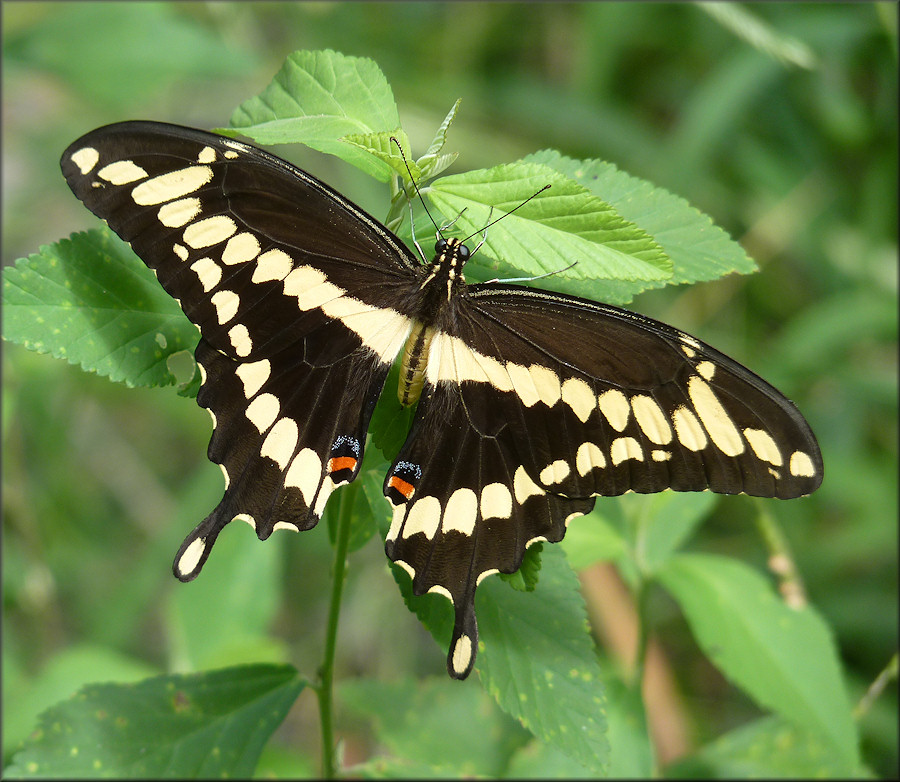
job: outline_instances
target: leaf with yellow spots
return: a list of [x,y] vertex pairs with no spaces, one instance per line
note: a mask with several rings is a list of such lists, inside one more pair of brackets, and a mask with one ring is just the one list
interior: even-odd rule
[[208,673],[154,677],[135,684],[102,684],[86,686],[73,697],[48,709],[41,717],[39,727],[4,771],[7,777],[218,778],[251,777],[266,742],[284,718],[305,685],[293,667],[284,665],[252,665],[223,669]]

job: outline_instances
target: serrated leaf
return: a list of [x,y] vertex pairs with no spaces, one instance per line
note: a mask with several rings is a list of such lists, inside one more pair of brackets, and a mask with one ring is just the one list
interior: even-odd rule
[[775,711],[798,725],[813,729],[831,744],[848,769],[854,769],[858,763],[858,740],[833,641],[827,626],[812,608],[792,609],[779,599],[769,583],[759,574],[742,563],[719,556],[702,554],[679,554],[670,558],[658,572],[658,579],[679,603],[701,648],[723,673],[764,708]]
[[457,152],[440,155],[441,150],[445,144],[448,130],[456,115],[462,99],[457,99],[438,129],[433,140],[425,154],[416,161],[423,178],[428,179],[438,174],[454,162],[458,155]]
[[341,138],[353,134],[392,133],[400,126],[399,115],[390,86],[377,64],[372,59],[347,56],[330,50],[318,51],[296,51],[290,55],[272,81],[259,95],[244,102],[232,113],[230,135],[237,131],[261,144],[303,143],[314,149],[337,156],[384,182],[390,179],[391,167]]
[[484,685],[502,708],[543,741],[547,742],[598,774],[603,772],[608,762],[609,748],[606,734],[605,693],[577,577],[567,564],[563,552],[552,546],[543,551],[541,578],[534,592],[524,593],[511,590],[498,579],[488,578],[480,587],[483,599],[478,603],[479,655],[476,664]]
[[446,140],[447,133],[450,126],[455,118],[461,103],[461,97],[454,104],[449,111],[440,125],[431,144],[423,157],[417,162],[421,163],[423,159],[436,156],[441,150]]
[[[409,139],[404,130],[398,128],[395,131],[365,134],[350,134],[343,137],[343,141],[364,150],[386,164],[405,181],[409,181],[410,172],[417,183],[423,174],[411,159]],[[401,144],[406,160],[400,153],[393,139],[397,140]],[[409,160],[409,171],[406,167]]]
[[[671,275],[671,264],[660,247],[646,233],[617,214],[614,209],[570,179],[543,165],[522,162],[445,177],[434,181],[426,191],[431,201],[448,217],[455,218],[458,231],[465,235],[479,233],[491,221],[503,215],[510,215],[488,228],[486,241],[480,251],[527,273],[536,275],[555,272],[574,264],[564,275],[571,280],[602,278],[637,280],[663,279]],[[531,198],[549,183],[550,188]]]
[[150,269],[134,255],[130,248],[107,229],[72,234],[70,238],[40,248],[40,252],[18,261],[15,266],[3,270],[4,338],[40,353],[47,353],[129,386],[159,386],[178,382],[168,367],[168,359],[179,352],[193,351],[199,338],[197,330],[187,319],[175,301],[160,286]]
[[[747,256],[743,248],[707,216],[680,197],[648,182],[620,171],[614,164],[599,160],[579,160],[566,157],[554,150],[543,150],[527,156],[524,160],[545,165],[580,183],[592,193],[612,205],[619,214],[645,231],[657,241],[674,264],[672,276],[666,280],[633,282],[615,281],[603,296],[603,300],[615,303],[627,303],[636,293],[664,285],[713,280],[732,272],[746,274],[758,271],[755,262]],[[555,282],[550,278],[548,288]]]
[[445,677],[417,681],[407,678],[392,682],[368,680],[346,681],[339,686],[339,699],[349,711],[373,720],[377,741],[404,763],[425,766],[430,777],[439,771],[446,778],[482,776],[495,777],[501,772],[505,762],[506,748],[496,739],[505,718],[480,688],[463,686]]
[[[541,578],[534,592],[516,592],[499,579],[487,578],[475,596],[480,636],[476,668],[486,689],[503,709],[539,738],[553,745],[586,767],[600,773],[607,762],[609,749],[605,734],[604,691],[576,575],[567,565],[563,553],[554,546],[543,552]],[[432,593],[413,598],[409,575],[393,564],[391,569],[407,603],[445,651],[449,644],[452,626],[452,608],[446,598]]]
[[514,589],[523,592],[531,592],[535,589],[539,579],[541,567],[541,556],[543,544],[539,542],[531,546],[525,551],[522,562],[518,570],[511,574],[497,573],[498,577]]
[[251,777],[265,743],[284,718],[305,684],[292,666],[254,665],[199,674],[160,676],[135,684],[90,684],[73,697],[50,708],[41,717],[39,727],[5,771],[6,777],[63,777],[176,778]]

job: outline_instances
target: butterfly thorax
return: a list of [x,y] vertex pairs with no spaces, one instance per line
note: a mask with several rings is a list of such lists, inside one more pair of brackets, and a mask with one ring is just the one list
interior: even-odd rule
[[417,303],[413,324],[402,354],[398,396],[402,405],[409,406],[418,400],[422,390],[431,341],[437,329],[447,322],[452,322],[454,306],[461,288],[465,288],[465,281],[462,271],[470,253],[468,247],[455,237],[448,240],[439,239],[435,247],[436,256],[429,267],[423,267],[422,279],[415,292]]

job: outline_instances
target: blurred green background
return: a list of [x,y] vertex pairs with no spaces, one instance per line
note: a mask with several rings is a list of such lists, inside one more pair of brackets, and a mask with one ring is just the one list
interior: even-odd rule
[[[702,338],[752,368],[796,401],[818,435],[826,461],[824,486],[809,500],[768,504],[784,525],[810,597],[835,630],[855,703],[897,650],[897,5],[890,3],[717,5],[614,3],[111,3],[3,3],[3,264],[96,222],[69,192],[58,170],[59,153],[77,136],[99,125],[135,117],[210,128],[225,125],[234,106],[264,88],[291,50],[330,48],[376,60],[393,86],[405,127],[419,155],[455,99],[464,99],[447,148],[461,152],[453,171],[495,165],[548,146],[574,157],[599,157],[686,198],[740,240],[762,273],[642,295],[632,306]],[[221,476],[204,458],[209,429],[208,415],[170,389],[130,390],[6,343],[3,352],[3,660],[4,758],[32,727],[37,709],[69,695],[82,680],[135,678],[153,672],[251,659],[290,659],[310,674],[320,657],[331,555],[324,528],[261,546],[242,528],[218,545],[254,548],[256,570],[239,582],[208,576],[203,617],[168,570],[179,541],[221,497]],[[342,616],[338,676],[440,673],[445,661],[399,601],[379,543],[372,541],[353,557]],[[683,624],[662,607],[659,634],[689,708],[695,741],[704,741],[756,712],[699,658]],[[724,552],[765,568],[765,549],[753,525],[749,501],[724,502],[691,547]],[[897,697],[894,683],[861,720],[864,758],[876,774],[893,776],[897,767]],[[308,150],[279,150],[380,217],[388,210],[384,191],[351,167]],[[232,622],[232,649],[188,649],[183,627],[198,622]],[[249,630],[239,614],[217,615],[217,606],[240,593],[258,626]],[[313,707],[298,712],[296,734],[315,733]]]

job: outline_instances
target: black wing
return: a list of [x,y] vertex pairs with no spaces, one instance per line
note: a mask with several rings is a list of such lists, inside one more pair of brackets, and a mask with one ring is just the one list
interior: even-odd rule
[[359,469],[369,417],[390,365],[403,345],[412,321],[394,306],[405,297],[418,264],[401,242],[367,214],[316,179],[263,150],[210,133],[161,123],[127,122],[96,129],[72,144],[62,155],[61,168],[73,192],[136,251],[201,332],[196,358],[206,376],[197,399],[213,416],[214,430],[208,454],[226,473],[226,492],[220,505],[187,537],[175,560],[175,574],[184,581],[197,576],[220,529],[237,516],[251,521],[261,539],[280,527],[307,529],[316,523],[332,487],[354,479]]
[[411,432],[387,478],[384,491],[395,508],[386,553],[411,573],[416,594],[434,590],[452,598],[457,617],[448,660],[448,671],[460,679],[470,672],[477,643],[473,596],[478,582],[491,572],[515,572],[527,547],[536,540],[560,541],[570,519],[592,509],[595,497],[669,489],[788,498],[812,493],[822,481],[822,457],[810,427],[788,399],[744,367],[705,344],[669,326],[623,310],[579,299],[516,286],[483,285],[470,288],[443,330],[435,334],[429,354],[425,391]]

